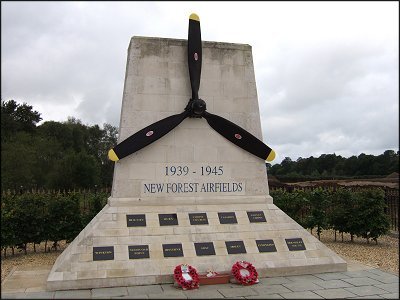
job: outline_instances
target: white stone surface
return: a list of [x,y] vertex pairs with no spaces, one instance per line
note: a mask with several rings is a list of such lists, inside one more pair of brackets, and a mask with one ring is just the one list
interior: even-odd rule
[[[274,205],[269,194],[265,162],[234,145],[212,129],[204,119],[192,119],[188,118],[166,136],[143,149],[117,162],[115,166],[112,194],[107,204],[57,259],[48,277],[48,290],[75,289],[163,283],[172,282],[172,274],[176,265],[186,263],[195,266],[201,274],[210,268],[221,273],[229,273],[233,264],[238,260],[248,260],[254,264],[261,277],[345,271],[347,263],[321,243]],[[186,40],[139,37],[133,37],[129,47],[125,83],[122,103],[119,142],[147,125],[170,115],[182,112],[191,95],[186,54]],[[261,139],[262,137],[251,47],[247,45],[210,42],[203,42],[203,61],[202,78],[199,94],[206,102],[209,111],[229,119]],[[114,246],[114,260],[93,261],[93,247]],[[164,258],[162,244],[182,243],[184,257]],[[150,258],[138,259],[129,259],[128,245],[148,245]],[[199,242],[213,242],[215,250],[214,256],[197,256],[194,244]],[[126,214],[146,214],[146,227],[127,227]],[[242,254],[228,254],[225,241],[243,241],[247,252]],[[259,253],[255,240],[272,239],[278,252]],[[305,251],[288,251],[285,238],[302,238],[306,247]],[[160,213],[177,214],[179,225],[160,226],[158,217]],[[190,225],[189,214],[196,212],[207,213],[208,225]],[[218,212],[235,212],[237,224],[219,224]],[[267,223],[251,223],[246,213],[250,211],[264,211]],[[241,187],[240,191],[233,189],[234,184]],[[178,175],[180,166],[182,174]]]
[[[245,196],[268,195],[265,162],[234,145],[214,131],[204,119],[187,118],[177,127],[161,139],[116,163],[115,168],[112,198],[141,198],[144,202],[147,197],[160,197],[171,196],[162,193],[155,195],[143,193],[145,183],[161,183],[173,180],[192,182],[243,182],[243,189],[239,194]],[[186,53],[187,41],[181,40],[133,37],[129,49],[127,70],[121,111],[120,132],[119,142],[146,126],[163,118],[183,111],[191,95]],[[233,44],[209,42],[203,42],[203,64],[199,96],[207,102],[208,111],[227,118],[262,139],[254,70],[252,62],[251,46],[242,44]],[[166,166],[177,167],[189,166],[190,173],[180,177],[166,176],[165,171]],[[222,167],[225,171],[223,175],[199,176],[202,167]],[[215,196],[225,195],[225,192],[195,192],[188,195]],[[172,196],[186,196],[185,194],[177,193]]]

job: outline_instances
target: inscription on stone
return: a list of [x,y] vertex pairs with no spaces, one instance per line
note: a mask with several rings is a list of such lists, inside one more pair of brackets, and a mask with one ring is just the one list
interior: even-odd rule
[[262,222],[266,222],[266,219],[263,211],[248,211],[247,214],[250,222],[253,223]]
[[306,250],[303,240],[300,238],[293,238],[291,239],[285,239],[286,243],[288,247],[289,251],[297,251]]
[[219,218],[220,224],[233,224],[237,223],[237,221],[236,217],[235,212],[222,212],[217,214]]
[[106,246],[104,247],[93,247],[93,261],[106,260],[114,260],[114,247],[112,246]]
[[149,258],[149,249],[148,245],[136,245],[134,246],[128,246],[129,259],[136,259]]
[[159,222],[160,226],[178,225],[178,221],[177,214],[159,214]]
[[164,257],[179,257],[184,256],[183,253],[182,244],[163,244],[163,251]]
[[[175,196],[193,195],[200,194],[219,193],[223,193],[227,195],[243,195],[245,192],[245,182],[233,182],[229,181],[225,182],[204,182],[199,180],[199,182],[170,182],[166,183],[158,182],[143,182],[141,189],[141,195],[147,195],[151,194],[153,196],[169,194],[173,194]],[[195,171],[190,174],[192,177]]]
[[189,213],[189,218],[191,226],[192,225],[206,225],[210,224],[208,222],[207,214],[205,213]]
[[[140,192],[141,196],[161,197],[166,196],[191,196],[217,194],[232,195],[246,195],[246,189],[245,182],[241,181],[233,181],[231,177],[231,164],[226,165],[220,164],[188,163],[175,163],[173,164],[164,165],[160,168],[155,168],[156,176],[157,180],[150,180],[142,181]],[[166,182],[162,178],[167,179]]]
[[269,240],[256,240],[256,242],[259,252],[275,252],[277,251],[273,240],[271,239],[267,239]]
[[146,221],[145,214],[137,214],[135,215],[126,215],[127,221],[127,226],[129,227],[133,227],[146,226]]
[[215,251],[214,247],[213,242],[208,242],[204,243],[194,243],[195,247],[196,254],[197,256],[210,255],[215,255]]
[[228,254],[234,254],[247,253],[245,248],[244,243],[243,241],[225,241],[226,246]]

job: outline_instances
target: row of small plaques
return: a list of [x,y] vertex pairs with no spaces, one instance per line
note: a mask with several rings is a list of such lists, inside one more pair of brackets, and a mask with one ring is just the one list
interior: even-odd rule
[[[93,247],[93,261],[104,260],[114,260],[114,246],[108,246],[106,247]],[[138,259],[149,258],[149,249],[148,245],[136,245],[134,246],[128,246],[129,259]],[[178,243],[179,244],[162,244],[164,257],[184,257],[182,244]],[[216,254],[213,242],[206,242],[204,243],[194,243],[196,254],[197,256],[212,255]],[[225,242],[228,254],[234,254],[247,253],[245,246],[243,241],[227,241]],[[255,240],[260,253],[265,252],[277,252],[273,239],[269,239],[267,240]],[[306,250],[303,240],[300,238],[293,238],[291,239],[285,239],[289,251],[297,251]]]
[[[127,227],[133,227],[146,226],[146,219],[145,214],[136,214],[134,215],[127,215]],[[160,226],[165,226],[178,225],[178,218],[176,213],[171,214],[158,214],[159,218],[159,222]],[[208,219],[206,213],[189,213],[189,219],[191,225],[208,225]],[[237,222],[235,212],[219,212],[218,215],[220,224],[236,224]],[[250,223],[267,222],[263,211],[248,211],[247,213]]]

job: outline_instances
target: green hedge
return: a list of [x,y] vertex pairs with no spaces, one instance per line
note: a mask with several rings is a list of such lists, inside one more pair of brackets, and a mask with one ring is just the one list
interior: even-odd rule
[[304,227],[312,230],[316,228],[319,239],[323,229],[332,229],[341,233],[343,238],[343,233],[350,233],[352,242],[355,236],[365,238],[368,244],[371,239],[377,243],[377,239],[388,232],[390,227],[390,221],[385,212],[386,205],[384,198],[384,191],[379,188],[375,188],[359,191],[351,191],[345,188],[331,189],[322,189],[320,187],[310,191],[302,190],[295,190],[290,192],[280,189],[271,192],[271,195],[274,199],[274,203],[293,219]]
[[14,195],[3,193],[1,199],[1,246],[4,250],[10,246],[14,254],[14,248],[22,249],[26,253],[26,248],[28,243],[39,244],[42,242],[46,242],[45,251],[46,251],[48,241],[53,242],[52,248],[57,249],[59,241],[64,240],[68,242],[72,241],[87,224],[103,207],[107,203],[108,193],[100,192],[72,192],[68,193],[33,193],[14,194]]
[[[60,240],[72,241],[79,233],[106,204],[109,194],[105,192],[71,192],[69,193],[37,193],[9,194],[3,193],[1,199],[1,247],[5,250],[11,246],[13,252],[16,247],[26,252],[27,243],[39,244],[46,241],[46,250],[48,241],[54,242],[52,247],[56,249]],[[384,193],[381,189],[371,189],[355,192],[342,188],[335,190],[318,188],[312,191],[296,190],[289,192],[282,190],[271,191],[271,195],[274,199],[274,203],[298,223],[306,228],[312,229],[316,228],[318,236],[325,229],[332,229],[341,233],[350,233],[352,241],[354,236],[365,238],[369,242],[372,238],[377,244],[377,239],[388,232],[390,224],[388,217],[384,212],[385,208]]]

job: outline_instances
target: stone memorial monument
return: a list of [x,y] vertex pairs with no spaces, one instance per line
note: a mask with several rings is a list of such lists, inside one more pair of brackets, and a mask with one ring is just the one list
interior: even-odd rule
[[[260,118],[251,45],[201,41],[193,57],[196,62],[190,62],[191,50],[187,40],[145,37],[133,37],[129,46],[120,122],[118,145],[143,128],[145,136],[155,139],[137,150],[127,154],[116,146],[109,157],[116,161],[111,195],[107,204],[63,252],[56,261],[49,275],[47,283],[49,290],[73,289],[152,284],[173,282],[173,269],[181,263],[191,264],[201,274],[211,269],[219,273],[230,273],[233,264],[239,260],[251,261],[261,277],[346,271],[346,262],[319,241],[276,206],[269,194],[265,158],[273,158],[273,151],[261,142],[243,146],[241,142],[251,139],[250,134],[262,141]],[[169,117],[169,121],[151,129],[149,125]],[[263,148],[267,154],[264,158],[250,151]],[[214,123],[218,116],[233,123],[225,129],[225,121]],[[236,140],[228,140],[227,133],[231,128]],[[204,99],[207,111],[197,100],[199,95]],[[212,112],[214,117],[206,118],[207,112]],[[192,14],[190,22],[199,20]],[[193,115],[198,110],[200,115]]]

